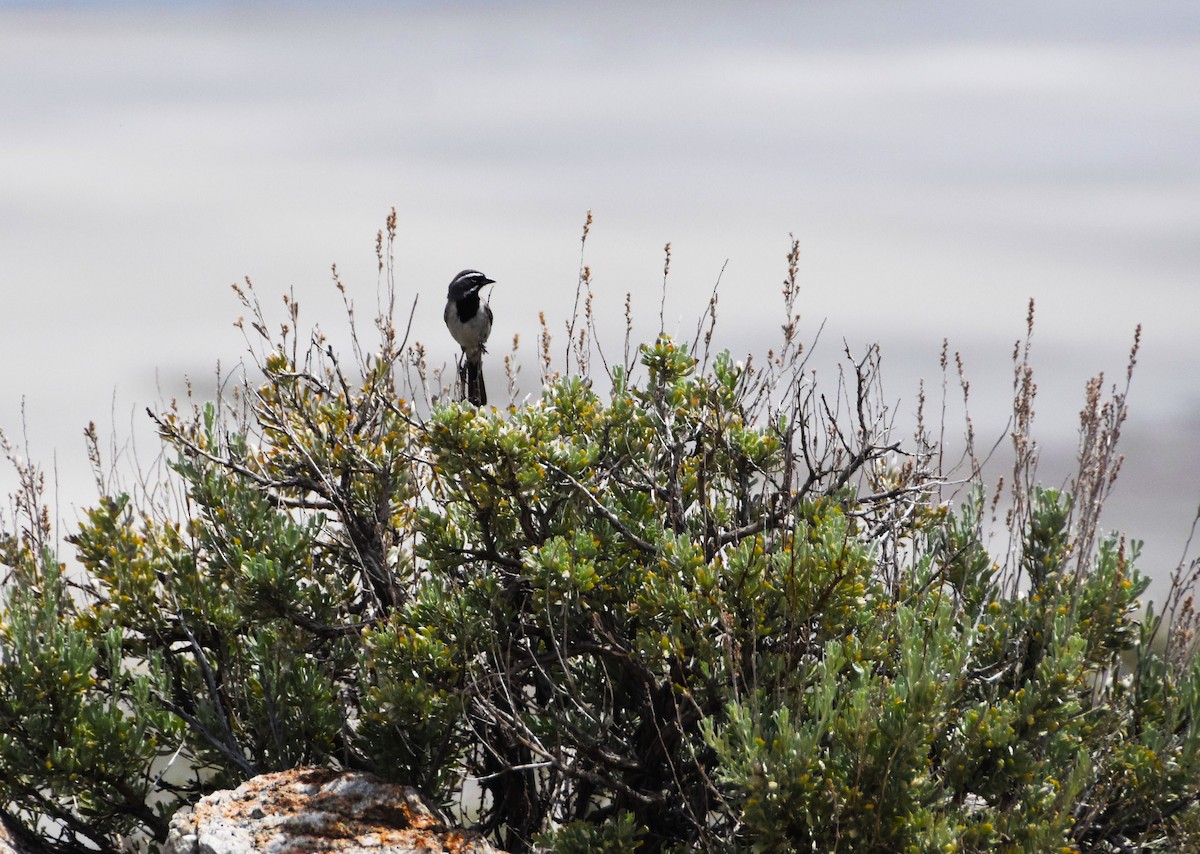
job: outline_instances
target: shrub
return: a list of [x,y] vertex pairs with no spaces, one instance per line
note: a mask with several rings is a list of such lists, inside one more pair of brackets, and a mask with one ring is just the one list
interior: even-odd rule
[[378,253],[387,299],[371,352],[354,338],[352,369],[316,333],[301,341],[295,302],[279,334],[272,334],[252,288],[238,288],[254,329],[257,378],[219,400],[153,413],[172,467],[163,490],[102,496],[70,538],[77,569],[58,562],[35,468],[23,463],[13,527],[0,553],[8,572],[0,631],[0,799],[6,818],[50,851],[156,844],[176,806],[255,774],[309,764],[361,769],[421,787],[515,852],[541,845],[561,851],[884,851],[1173,850],[1197,843],[1200,677],[1189,597],[1197,565],[1179,567],[1165,613],[1142,610],[1136,543],[1099,532],[1099,511],[1116,475],[1125,391],[1102,401],[1100,379],[1087,388],[1078,473],[1064,492],[1036,486],[1028,339],[1017,351],[1008,550],[993,556],[985,539],[1001,493],[986,493],[969,428],[965,484],[954,485],[922,423],[908,446],[892,437],[879,391],[877,350],[847,360],[844,381],[818,391],[799,343],[795,246],[788,259],[782,341],[759,365],[711,350],[716,294],[690,345],[663,335],[610,363],[596,347],[589,272],[579,277],[585,313],[570,322],[566,374],[553,372],[548,331],[543,333],[541,396],[500,410],[428,399],[424,351],[392,326],[391,221]]

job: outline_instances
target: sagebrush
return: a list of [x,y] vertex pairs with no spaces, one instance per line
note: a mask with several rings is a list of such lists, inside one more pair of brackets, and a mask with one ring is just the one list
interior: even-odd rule
[[[539,361],[544,390],[523,403],[485,410],[450,400],[423,347],[396,330],[391,217],[377,244],[384,298],[371,343],[339,356],[317,332],[304,336],[294,300],[274,333],[251,287],[240,287],[254,359],[242,385],[209,402],[170,404],[153,413],[170,466],[158,486],[102,495],[69,537],[71,567],[60,562],[36,467],[24,462],[0,559],[7,569],[0,638],[0,798],[5,822],[42,850],[154,848],[176,807],[256,774],[304,765],[362,769],[420,787],[511,851],[1086,851],[1177,850],[1200,845],[1200,677],[1190,596],[1197,565],[1179,566],[1165,607],[1145,610],[1137,544],[1100,528],[1100,510],[1115,478],[1128,379],[1105,400],[1101,379],[1085,390],[1078,473],[1064,491],[1037,485],[1029,340],[1015,352],[1013,467],[1003,493],[985,484],[971,426],[962,429],[968,451],[954,466],[922,417],[913,436],[896,436],[878,384],[878,351],[846,355],[845,372],[820,389],[807,366],[798,307],[797,246],[788,255],[781,337],[773,351],[740,361],[715,347],[716,291],[691,343],[662,336],[633,347],[628,326],[621,359],[607,358],[595,326],[590,272],[583,264],[561,370],[544,326]],[[511,396],[520,390],[515,354],[506,359]],[[102,467],[99,440],[89,430],[93,460]],[[996,514],[1008,537],[988,538]]]

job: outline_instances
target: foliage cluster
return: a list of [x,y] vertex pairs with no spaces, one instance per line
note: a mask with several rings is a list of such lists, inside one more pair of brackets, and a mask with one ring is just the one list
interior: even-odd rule
[[0,613],[0,804],[5,820],[46,851],[155,846],[176,806],[259,773],[310,764],[362,769],[421,787],[514,852],[540,846],[559,851],[1120,851],[1200,845],[1200,675],[1188,592],[1196,566],[1180,568],[1165,612],[1143,612],[1136,544],[1099,532],[1099,511],[1115,476],[1124,391],[1103,402],[1094,382],[1083,413],[1079,473],[1063,491],[1036,486],[1028,348],[1018,352],[1007,548],[993,555],[986,534],[996,507],[969,446],[964,477],[952,483],[923,424],[907,450],[891,436],[873,352],[848,362],[844,380],[818,391],[797,336],[795,247],[786,280],[783,342],[758,367],[709,350],[713,328],[690,345],[663,336],[592,372],[592,313],[568,328],[577,371],[553,375],[544,337],[543,393],[523,405],[484,411],[462,403],[413,404],[426,384],[423,350],[400,340],[385,309],[373,353],[356,344],[350,370],[318,334],[300,340],[295,303],[279,334],[271,333],[252,291],[240,290],[258,334],[257,378],[223,400],[155,414],[180,502],[154,492],[104,494],[69,539],[81,570],[67,571],[56,553],[35,467],[23,463],[12,529],[0,543],[7,576]]

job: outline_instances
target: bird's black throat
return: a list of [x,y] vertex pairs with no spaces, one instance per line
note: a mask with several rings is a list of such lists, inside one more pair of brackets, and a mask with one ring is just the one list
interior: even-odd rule
[[480,306],[480,298],[478,292],[476,291],[456,300],[455,303],[456,310],[459,320],[464,323],[470,321],[478,314]]

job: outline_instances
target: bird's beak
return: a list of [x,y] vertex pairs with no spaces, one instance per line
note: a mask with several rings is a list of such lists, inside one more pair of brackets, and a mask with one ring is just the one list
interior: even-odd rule
[[490,279],[485,276],[483,282],[486,286],[486,284],[494,284],[495,280]]

